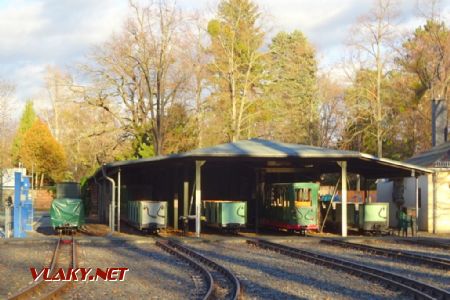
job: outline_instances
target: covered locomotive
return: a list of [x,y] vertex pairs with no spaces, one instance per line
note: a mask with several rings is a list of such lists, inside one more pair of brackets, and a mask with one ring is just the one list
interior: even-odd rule
[[54,229],[58,231],[67,230],[77,230],[81,226],[85,224],[85,215],[83,202],[81,199],[71,198],[57,198],[52,201],[50,210],[51,222]]
[[78,229],[85,224],[85,209],[83,201],[81,198],[80,185],[76,182],[62,182],[56,184],[56,198],[52,201],[50,209],[50,214],[52,227],[59,232],[64,231],[73,231]]

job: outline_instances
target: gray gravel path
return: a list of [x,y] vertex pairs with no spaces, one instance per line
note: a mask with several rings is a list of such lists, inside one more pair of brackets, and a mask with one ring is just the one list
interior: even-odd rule
[[128,267],[129,269],[123,282],[106,282],[102,280],[95,282],[77,282],[70,294],[65,295],[65,299],[183,299],[190,298],[195,290],[195,285],[194,281],[196,275],[190,267],[181,261],[164,252],[154,244],[147,243],[135,245],[125,244],[119,246],[109,247],[96,245],[80,245],[78,253],[80,266],[93,268],[120,267]]
[[36,243],[32,244],[22,243],[0,244],[0,299],[4,299],[30,285],[33,281],[29,267],[34,267],[39,269],[50,265],[51,258],[56,242],[54,243]]
[[[450,291],[450,271],[435,269],[421,265],[416,265],[396,259],[372,254],[357,250],[339,247],[321,244],[316,240],[304,241],[296,241],[285,243],[286,245],[312,251],[316,251],[322,254],[334,255],[347,260],[371,266],[399,274],[415,280],[418,280],[431,285]],[[407,249],[407,246],[402,249]]]
[[187,245],[230,269],[240,280],[244,290],[244,299],[394,299],[402,299],[402,294],[387,290],[379,285],[374,285],[367,281],[357,277],[306,262],[293,259],[271,251],[261,249],[242,243],[198,243]]

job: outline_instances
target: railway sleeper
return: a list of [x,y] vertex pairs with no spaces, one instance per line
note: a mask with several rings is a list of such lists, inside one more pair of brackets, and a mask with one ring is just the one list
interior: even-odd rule
[[375,247],[366,245],[359,244],[337,240],[327,240],[323,239],[319,242],[326,244],[334,246],[339,246],[345,248],[349,248],[364,251],[368,253],[401,259],[441,269],[450,270],[450,260],[434,257],[423,255],[419,255],[399,250],[395,250],[380,248]]
[[223,266],[209,259],[203,255],[183,246],[176,242],[172,240],[168,240],[168,244],[175,248],[196,259],[200,261],[214,270],[218,272],[227,278],[231,283],[234,287],[231,295],[232,295],[231,299],[235,300],[239,299],[241,292],[241,287],[240,283],[238,279],[230,270]]
[[156,245],[158,246],[167,252],[175,256],[189,264],[189,265],[202,274],[205,279],[206,283],[206,291],[203,300],[208,300],[213,299],[213,291],[214,281],[211,273],[205,268],[196,262],[188,256],[177,249],[171,245],[166,241],[156,241]]
[[333,268],[337,267],[351,274],[356,274],[361,277],[369,278],[372,280],[379,280],[389,287],[394,287],[399,288],[411,294],[416,298],[421,299],[450,299],[450,293],[444,290],[428,285],[424,283],[407,278],[393,273],[362,265],[340,259],[303,250],[269,242],[260,240],[247,240],[247,242],[256,246],[278,252],[285,255]]

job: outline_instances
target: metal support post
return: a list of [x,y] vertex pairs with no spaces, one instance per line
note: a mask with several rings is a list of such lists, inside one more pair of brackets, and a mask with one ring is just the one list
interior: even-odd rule
[[117,224],[117,231],[120,232],[120,228],[121,210],[121,170],[119,167],[118,174],[118,188],[117,186],[118,192],[117,190],[118,195],[117,196],[118,200],[118,204],[117,211],[118,209]]
[[103,175],[107,180],[111,182],[111,199],[110,218],[111,222],[110,223],[110,229],[113,233],[115,230],[115,194],[116,186],[114,180],[110,177],[107,176],[104,166],[102,166],[102,171]]
[[196,174],[195,203],[195,207],[196,233],[196,237],[200,237],[201,225],[201,168],[205,161],[196,161]]
[[109,225],[111,232],[112,230],[111,231],[112,225],[112,206],[111,202],[108,206],[108,212],[109,218],[108,216],[109,221]]
[[10,238],[11,236],[12,215],[12,201],[10,198],[8,201],[7,199],[7,203],[5,206],[5,238]]
[[342,196],[342,201],[341,199],[342,206],[342,210],[341,208],[342,214],[342,220],[341,218],[342,226],[342,237],[347,237],[347,163],[346,161],[342,161],[341,163],[340,161],[341,171],[341,178]]

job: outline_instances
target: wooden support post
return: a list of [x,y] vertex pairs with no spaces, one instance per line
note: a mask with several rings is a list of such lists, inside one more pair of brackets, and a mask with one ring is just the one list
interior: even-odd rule
[[341,202],[342,208],[341,206],[342,218],[341,220],[342,224],[342,237],[347,237],[347,163],[346,161],[342,161],[341,163],[340,161],[341,171],[341,176],[342,196]]
[[359,174],[357,174],[356,177],[356,191],[360,192],[361,182],[361,178]]
[[413,176],[415,180],[415,198],[416,222],[416,236],[419,228],[419,203],[418,198],[419,200],[418,191],[418,178],[416,175],[414,169],[411,174],[412,178]]
[[195,209],[196,237],[200,237],[201,225],[201,168],[205,161],[196,161],[196,172],[195,201]]
[[255,232],[258,233],[259,229],[259,203],[262,199],[261,198],[261,191],[260,176],[260,172],[261,171],[257,170],[255,176],[256,189],[255,206]]
[[173,218],[174,226],[174,230],[178,230],[178,193],[175,193],[174,198],[174,203],[173,207],[174,211],[174,220]]
[[184,181],[183,188],[183,216],[186,217],[189,215],[189,183],[188,181]]

